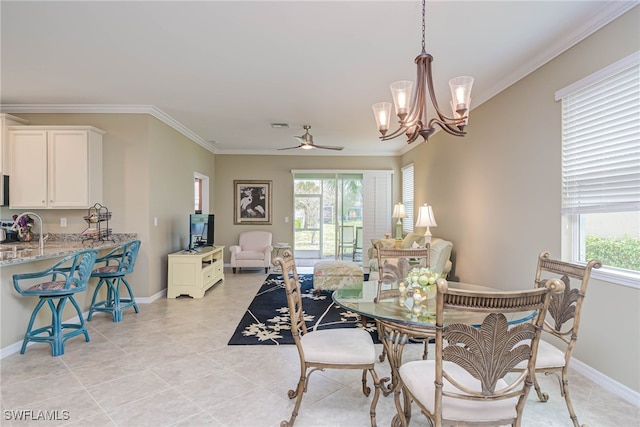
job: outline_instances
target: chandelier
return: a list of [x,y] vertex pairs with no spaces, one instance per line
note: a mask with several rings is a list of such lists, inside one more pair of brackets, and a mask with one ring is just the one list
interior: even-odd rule
[[[417,84],[412,95],[413,81],[399,81],[390,85],[396,113],[399,120],[399,128],[387,135],[389,127],[391,108],[391,103],[387,102],[376,103],[372,106],[382,141],[393,139],[404,133],[409,144],[413,142],[421,135],[426,142],[435,131],[434,125],[437,125],[449,134],[456,136],[466,136],[465,127],[467,125],[470,102],[470,94],[474,79],[468,76],[455,77],[449,81],[452,96],[451,105],[453,117],[445,116],[438,106],[434,91],[431,64],[434,58],[425,51],[425,0],[422,0],[422,52],[414,59],[417,66]],[[427,93],[437,116],[429,120],[427,116]]]

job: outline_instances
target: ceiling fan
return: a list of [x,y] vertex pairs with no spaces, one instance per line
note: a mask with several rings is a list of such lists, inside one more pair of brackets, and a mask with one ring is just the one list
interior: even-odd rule
[[343,150],[344,147],[336,146],[330,146],[320,145],[314,144],[313,140],[313,136],[309,133],[310,125],[304,125],[305,132],[302,136],[298,136],[294,137],[300,142],[300,145],[292,147],[281,148],[277,150],[285,150],[301,148],[304,149],[314,149],[312,148],[335,150]]

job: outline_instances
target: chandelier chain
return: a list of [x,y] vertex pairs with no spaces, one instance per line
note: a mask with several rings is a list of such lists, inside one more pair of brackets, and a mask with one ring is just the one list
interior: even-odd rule
[[425,18],[426,10],[425,12],[426,6],[425,7],[426,1],[427,0],[423,0],[422,3],[422,52],[426,51],[425,42],[425,28],[426,30]]

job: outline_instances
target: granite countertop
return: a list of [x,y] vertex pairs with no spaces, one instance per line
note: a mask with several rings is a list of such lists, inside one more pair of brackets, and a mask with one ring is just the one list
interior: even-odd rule
[[72,254],[81,250],[91,248],[100,250],[113,248],[137,238],[137,234],[113,234],[110,236],[111,240],[102,241],[86,240],[86,237],[79,234],[50,234],[44,244],[44,251],[40,252],[38,236],[32,242],[18,242],[4,243],[0,244],[0,266],[7,266],[42,260],[52,258],[61,257]]

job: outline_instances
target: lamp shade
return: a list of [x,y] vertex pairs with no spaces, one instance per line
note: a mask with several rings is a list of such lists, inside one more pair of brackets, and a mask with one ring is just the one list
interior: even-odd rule
[[399,203],[394,206],[394,210],[392,216],[392,218],[406,218],[407,216],[406,212],[405,207],[402,203]]
[[437,226],[434,214],[431,206],[425,204],[419,207],[418,217],[415,226],[418,227],[433,227]]

